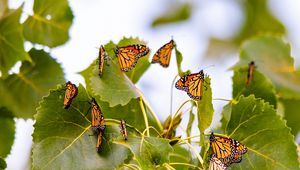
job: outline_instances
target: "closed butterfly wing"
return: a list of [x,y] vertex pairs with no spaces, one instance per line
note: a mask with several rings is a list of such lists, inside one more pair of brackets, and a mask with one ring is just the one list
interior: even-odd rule
[[92,110],[91,108],[92,120],[92,125],[91,125],[93,130],[97,132],[102,131],[104,131],[105,127],[105,121],[99,106],[98,105],[95,99],[93,97],[91,104]]
[[168,67],[169,66],[172,50],[175,46],[175,43],[172,39],[171,41],[164,45],[159,49],[158,50],[154,55],[152,59],[152,63],[158,63],[162,66],[164,67]]
[[227,166],[224,165],[219,159],[214,156],[216,155],[213,155],[210,159],[209,170],[227,170]]
[[116,52],[121,70],[126,72],[131,70],[136,64],[139,58],[144,56],[148,54],[149,50],[149,48],[144,45],[136,44],[138,45],[131,45],[124,47],[117,47]]
[[230,165],[232,160],[234,156],[234,148],[232,139],[220,136],[216,136],[212,133],[211,132],[210,138],[210,142],[212,149],[213,153],[216,157],[217,158],[222,161],[222,163],[226,165]]
[[64,109],[68,109],[70,106],[73,100],[77,95],[78,93],[78,89],[75,84],[73,84],[69,81],[66,83],[64,100],[63,105],[64,103]]
[[98,55],[99,59],[98,57],[99,61],[99,73],[98,73],[101,78],[103,73],[104,67],[104,65],[105,59],[107,55],[107,54],[103,46],[101,45],[100,49],[99,50],[99,57]]
[[97,137],[97,142],[96,147],[98,152],[102,151],[101,150],[102,142],[102,138],[103,134],[101,133],[104,133],[100,131]]
[[188,93],[189,97],[195,100],[200,100],[202,96],[203,92],[203,88],[204,76],[203,70],[202,70],[198,73],[189,75],[187,78],[188,86],[187,95]]

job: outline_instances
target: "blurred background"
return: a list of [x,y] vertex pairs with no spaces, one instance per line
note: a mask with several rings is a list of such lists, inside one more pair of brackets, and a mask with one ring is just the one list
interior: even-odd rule
[[[70,40],[64,45],[51,49],[47,49],[56,60],[61,63],[67,79],[78,85],[79,83],[84,84],[84,79],[77,73],[88,67],[98,54],[98,47],[102,44],[106,44],[111,40],[117,43],[123,36],[130,37],[138,37],[146,41],[151,50],[151,58],[155,51],[172,38],[176,41],[177,46],[183,55],[182,67],[184,71],[189,69],[193,72],[197,72],[201,69],[212,78],[211,82],[213,93],[213,98],[231,99],[232,86],[231,77],[233,73],[227,69],[238,61],[238,46],[246,39],[263,32],[268,32],[272,34],[282,35],[291,45],[292,54],[295,58],[295,64],[298,69],[300,65],[300,8],[300,1],[296,0],[247,0],[212,0],[208,1],[202,0],[143,0],[91,0],[85,1],[74,0],[69,1],[74,17],[70,32]],[[175,56],[173,53],[170,66],[165,69],[157,64],[151,66],[137,84],[162,122],[170,113],[170,98],[172,82],[177,73]],[[9,170],[29,169],[31,142],[32,144],[33,120],[14,119],[17,123],[15,140],[11,153],[6,159]],[[172,110],[175,111],[188,97],[185,93],[174,88],[172,92],[173,96]],[[217,100],[213,100],[216,115],[213,120],[214,124],[219,121],[222,108],[227,102]],[[26,0],[21,19],[23,22],[32,11],[33,0]],[[18,8],[24,1],[20,0],[11,0],[8,5],[12,8]],[[24,47],[28,50],[33,46],[27,42]],[[183,125],[187,123],[187,118],[183,117]],[[193,131],[194,135],[198,133],[196,126]],[[39,49],[43,46],[34,46]]]

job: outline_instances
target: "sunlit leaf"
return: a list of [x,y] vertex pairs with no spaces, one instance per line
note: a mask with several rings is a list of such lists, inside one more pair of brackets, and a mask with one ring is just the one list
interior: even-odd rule
[[283,104],[284,108],[284,117],[287,121],[287,125],[291,128],[291,132],[296,136],[300,130],[300,123],[299,125],[300,119],[299,108],[300,104],[300,100],[294,99],[282,99],[279,101]]
[[38,102],[42,97],[48,93],[49,89],[56,87],[57,84],[65,83],[64,76],[62,69],[58,63],[47,53],[42,50],[31,49],[29,52],[33,62],[31,63],[27,61],[23,62],[19,73],[10,75],[4,79],[0,79],[0,95],[1,93],[0,103],[7,108],[12,111],[15,116],[23,118],[32,118],[33,114],[35,114]]
[[277,96],[285,98],[300,98],[300,76],[296,72],[294,66],[294,61],[290,53],[290,45],[284,42],[281,38],[269,36],[259,36],[244,43],[241,48],[240,57],[240,61],[235,65],[234,69],[247,66],[250,61],[254,61],[257,69],[272,81],[277,91]]
[[25,38],[33,43],[37,43],[51,47],[55,47],[64,44],[69,38],[69,29],[72,23],[73,15],[67,0],[35,0],[33,8],[34,14],[31,16],[29,16],[23,25],[24,29],[24,34]]
[[275,94],[276,94],[275,89],[271,81],[258,71],[254,70],[253,74],[253,78],[250,84],[246,85],[248,70],[247,66],[246,67],[234,71],[233,82],[233,95],[232,93],[233,98],[237,98],[241,95],[248,96],[252,94],[254,94],[256,98],[261,98],[268,102],[276,108],[277,108],[277,100]]
[[64,86],[60,86],[57,90],[52,90],[49,96],[43,98],[35,116],[36,122],[34,125],[32,160],[33,160],[32,165],[33,169],[115,169],[128,157],[129,150],[122,146],[111,143],[114,138],[122,138],[117,124],[107,124],[102,141],[102,145],[100,153],[97,153],[96,146],[97,138],[91,129],[91,121],[85,116],[88,112],[91,105],[87,102],[91,99],[87,95],[84,88],[80,85],[78,95],[73,101],[69,109],[63,109]]
[[[198,121],[198,127],[200,131],[201,137],[200,141],[204,142],[204,132],[210,125],[212,121],[214,111],[212,103],[212,92],[210,84],[210,79],[209,77],[205,77],[203,86],[205,86],[201,89],[203,90],[203,94],[202,99],[197,102],[198,109],[197,113]],[[203,145],[203,144],[204,143],[200,144]]]
[[228,136],[246,145],[248,152],[243,155],[243,159],[241,163],[230,165],[231,169],[299,169],[299,162],[297,161],[298,155],[297,157],[296,147],[294,143],[294,139],[290,132],[290,128],[287,127],[285,122],[276,112],[272,105],[269,104],[260,99],[255,99],[253,95],[246,97],[241,96],[236,103],[232,103],[231,117],[226,127],[225,132]]
[[[187,136],[191,136],[191,132],[193,123],[195,118],[195,114],[193,113],[193,109],[191,108],[189,115],[189,120],[187,125],[186,132]],[[191,141],[189,138],[188,140],[189,144]]]
[[8,10],[8,0],[0,0],[0,17],[1,19],[3,15],[7,12],[8,12],[9,8]]
[[131,138],[127,141],[126,142],[122,141],[115,141],[115,143],[117,143],[126,147],[130,149],[138,163],[139,167],[142,169],[155,169],[158,167],[162,167],[164,163],[168,163],[170,160],[170,154],[173,150],[171,146],[169,144],[169,140],[161,138],[149,137],[139,138],[141,137],[134,137],[136,138]]
[[6,169],[7,166],[5,160],[1,158],[0,159],[0,170],[1,170],[4,169],[2,170]]
[[154,20],[152,23],[152,27],[155,27],[161,25],[167,24],[184,21],[190,18],[190,17],[192,13],[192,8],[191,4],[187,3],[178,4],[174,3],[170,3],[167,10],[162,14],[155,19]]
[[[2,74],[2,76],[7,76],[8,72],[14,64],[18,61],[24,60],[31,61],[30,57],[26,52],[24,49],[24,43],[22,31],[22,25],[19,23],[20,17],[22,10],[22,6],[16,10],[12,10],[8,12],[7,12],[1,17],[0,18],[0,70]],[[1,1],[1,3],[6,3],[3,1]],[[1,5],[3,4],[0,4],[0,8],[2,8]]]
[[0,136],[0,157],[1,157],[5,158],[10,152],[14,141],[15,129],[15,122],[14,122],[12,113],[5,108],[3,107],[1,108],[0,109],[0,127],[1,131]]
[[183,59],[182,54],[177,48],[177,46],[175,46],[176,58],[177,67],[178,71],[178,75],[181,77],[185,75],[184,74],[181,68],[181,64]]
[[[98,74],[98,67],[94,61],[88,68],[81,72],[81,74],[85,79],[87,86],[87,90],[100,97],[101,101],[109,102],[111,108],[119,104],[126,105],[132,99],[138,98],[140,95],[137,90],[133,83],[136,83],[147,69],[149,68],[150,64],[148,60],[149,55],[142,57],[138,60],[138,65],[130,71],[126,73],[122,72],[118,64],[119,64],[114,52],[116,45],[112,42],[110,42],[104,46],[104,47],[111,59],[108,63],[108,65],[104,65],[105,69],[104,68],[103,76],[100,78]],[[123,38],[118,44],[118,46],[126,46],[132,44],[145,44],[144,42],[136,38]]]

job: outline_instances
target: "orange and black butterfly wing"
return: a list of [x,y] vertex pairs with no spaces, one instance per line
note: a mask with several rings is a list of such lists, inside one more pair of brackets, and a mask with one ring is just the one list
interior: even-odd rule
[[180,90],[187,91],[188,89],[187,76],[184,76],[182,77],[176,82],[175,87]]
[[209,170],[227,170],[227,166],[224,165],[226,164],[221,163],[223,162],[214,156],[216,155],[213,155],[210,159],[210,161]]
[[217,158],[221,160],[226,166],[231,164],[231,162],[234,156],[234,148],[232,139],[224,137],[218,136],[216,136],[212,133],[210,137],[210,142],[212,149],[213,153],[216,157]]
[[66,84],[66,87],[64,99],[64,108],[67,109],[69,108],[73,100],[77,95],[78,93],[78,89],[75,84],[72,84],[69,80]]
[[103,46],[101,45],[100,49],[99,50],[99,57],[98,55],[99,59],[99,76],[102,77],[104,66],[104,61],[106,56],[106,52]]
[[172,51],[173,47],[174,49],[175,43],[172,39],[171,41],[161,47],[154,55],[152,59],[152,63],[160,63],[160,65],[164,67],[168,67],[169,65]]
[[97,142],[96,147],[98,152],[100,152],[102,143],[102,137],[103,133],[102,135],[103,132],[100,131],[97,137]]
[[116,50],[116,54],[118,58],[119,63],[121,70],[126,72],[131,70],[136,65],[138,58],[139,58],[146,55],[149,51],[149,49],[144,45],[128,45],[130,46],[122,47],[118,47]]
[[95,99],[92,99],[91,107],[92,107],[91,111],[92,117],[92,126],[91,124],[93,131],[99,132],[99,130],[101,127],[101,115],[103,118],[100,108],[96,102]]
[[246,153],[247,152],[247,148],[244,144],[240,143],[236,140],[232,139],[233,140],[233,144],[235,149],[234,152],[234,156],[232,160],[232,163],[238,163],[242,161],[242,155]]
[[201,70],[200,73],[199,73],[188,75],[187,80],[188,87],[187,88],[187,93],[189,96],[191,98],[195,100],[200,100],[202,96],[203,90],[204,74],[201,74]]

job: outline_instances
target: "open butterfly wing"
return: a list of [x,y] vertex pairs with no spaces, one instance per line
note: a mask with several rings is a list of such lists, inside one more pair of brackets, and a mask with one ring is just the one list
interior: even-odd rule
[[232,159],[234,155],[234,150],[233,141],[229,138],[218,136],[216,136],[212,133],[210,137],[210,142],[212,149],[213,152],[216,157],[217,158],[221,160],[225,165],[230,165]]
[[139,58],[146,55],[149,51],[149,47],[148,49],[145,45],[129,45],[129,46],[117,48],[116,52],[121,70],[126,72],[131,70],[136,65],[138,58]]
[[152,59],[152,63],[160,63],[160,65],[164,67],[168,67],[170,62],[171,54],[173,47],[174,49],[175,44],[173,40],[171,40],[171,41],[161,47],[154,55]]

